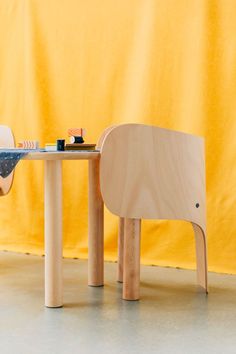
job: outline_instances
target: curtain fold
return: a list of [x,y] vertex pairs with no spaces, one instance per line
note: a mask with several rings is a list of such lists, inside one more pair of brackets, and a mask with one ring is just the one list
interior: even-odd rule
[[[17,141],[24,139],[38,139],[42,145],[66,136],[68,127],[84,127],[87,131],[86,142],[96,142],[104,129],[109,125],[132,122],[144,123],[204,136],[206,141],[207,194],[209,270],[236,274],[236,99],[236,2],[232,0],[119,0],[78,0],[5,0],[0,2],[0,124],[11,125]],[[9,195],[0,199],[0,249],[38,254],[43,254],[43,201],[43,162],[21,161],[17,167],[13,187]],[[195,269],[195,255],[194,238],[191,226],[184,222],[170,221],[144,221],[142,231],[142,263]],[[87,258],[87,163],[82,161],[65,162],[63,168],[64,256]],[[117,248],[117,219],[105,211],[105,259],[115,261]]]

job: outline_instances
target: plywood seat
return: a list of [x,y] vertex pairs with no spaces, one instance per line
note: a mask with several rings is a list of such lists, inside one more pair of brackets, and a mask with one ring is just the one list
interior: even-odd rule
[[[13,134],[11,130],[8,126],[2,125],[0,125],[0,148],[10,148],[15,146],[15,143]],[[0,175],[0,196],[3,196],[9,193],[10,190],[13,182],[14,174],[14,170],[8,177],[4,178],[3,179]]]
[[207,268],[205,178],[204,140],[199,137],[184,133],[140,124],[126,124],[108,128],[102,136],[99,142],[101,152],[100,169],[100,181],[102,197],[107,208],[114,214],[120,217],[119,242],[119,252],[118,261],[119,265],[118,280],[123,282],[123,298],[127,300],[139,300],[140,256],[140,245],[141,219],[158,219],[181,220],[191,222],[195,234],[197,261],[197,275],[199,284],[207,293]]

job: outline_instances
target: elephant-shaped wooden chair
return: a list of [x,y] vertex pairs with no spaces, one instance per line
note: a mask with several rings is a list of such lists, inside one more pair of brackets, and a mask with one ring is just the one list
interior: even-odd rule
[[183,220],[191,222],[195,234],[197,263],[197,277],[199,285],[207,292],[207,256],[206,233],[206,207],[205,174],[204,142],[203,138],[184,133],[147,125],[137,124],[126,124],[108,128],[102,136],[98,144],[101,152],[100,167],[100,181],[101,193],[105,204],[109,210],[120,218],[119,228],[118,257],[118,280],[123,282],[123,300],[139,300],[140,266],[140,241],[141,219],[158,219]]

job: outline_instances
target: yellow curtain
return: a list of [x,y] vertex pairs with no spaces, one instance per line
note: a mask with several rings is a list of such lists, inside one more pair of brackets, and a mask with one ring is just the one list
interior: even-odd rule
[[[0,5],[0,124],[6,124],[12,127],[17,141],[24,139],[39,139],[42,146],[66,135],[68,127],[85,127],[87,131],[86,142],[96,142],[104,129],[109,125],[127,122],[136,122],[150,124],[204,136],[206,141],[209,270],[236,273],[236,113],[236,0],[115,0],[1,0]],[[13,188],[9,195],[0,199],[0,249],[43,254],[43,162],[21,161],[17,167]],[[187,223],[168,221],[144,221],[142,233],[142,263],[149,264],[174,266],[195,268],[195,253],[193,232]],[[64,256],[87,258],[87,162],[64,162],[63,172],[64,176]],[[105,256],[107,260],[115,260],[117,247],[117,219],[106,210],[105,217]]]

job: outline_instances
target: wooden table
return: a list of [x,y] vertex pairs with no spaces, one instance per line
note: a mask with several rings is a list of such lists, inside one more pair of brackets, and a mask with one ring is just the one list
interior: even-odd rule
[[103,201],[100,193],[99,180],[99,166],[100,154],[98,151],[94,152],[83,151],[47,152],[39,152],[35,151],[28,154],[22,159],[27,160],[44,160],[45,164],[45,199],[44,203],[45,207],[45,306],[50,307],[59,307],[63,306],[62,274],[62,160],[89,160],[89,193],[88,248],[88,285],[93,286],[103,286]]

